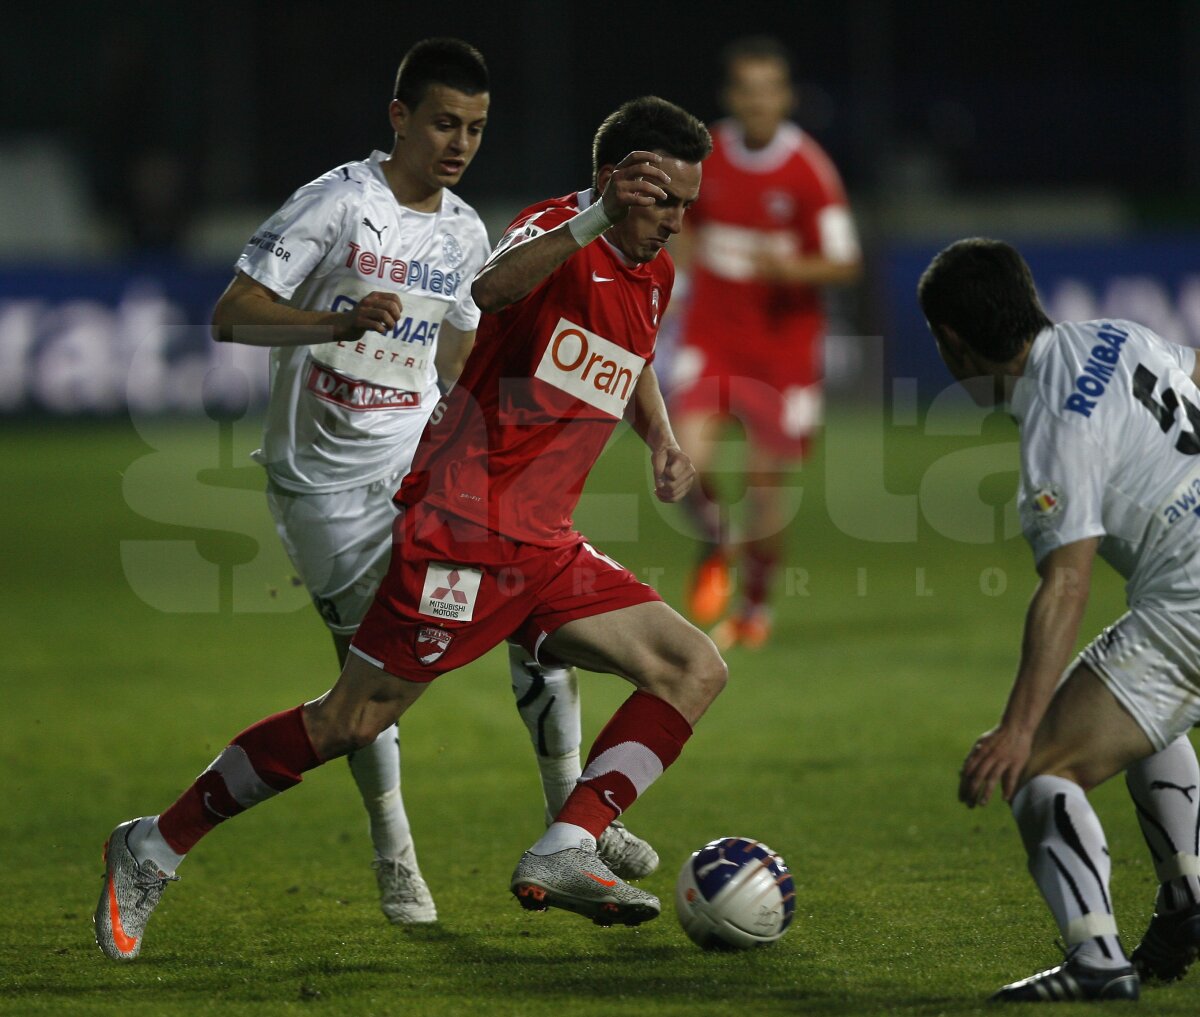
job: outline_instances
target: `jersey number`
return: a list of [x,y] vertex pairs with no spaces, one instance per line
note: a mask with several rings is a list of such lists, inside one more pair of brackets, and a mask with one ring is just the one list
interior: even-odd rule
[[1161,403],[1156,399],[1154,392],[1159,380],[1151,371],[1139,364],[1134,373],[1132,384],[1133,395],[1155,418],[1164,434],[1174,425],[1177,412],[1182,405],[1193,432],[1182,431],[1175,445],[1176,449],[1185,455],[1196,455],[1200,453],[1200,409],[1170,388],[1164,390]]

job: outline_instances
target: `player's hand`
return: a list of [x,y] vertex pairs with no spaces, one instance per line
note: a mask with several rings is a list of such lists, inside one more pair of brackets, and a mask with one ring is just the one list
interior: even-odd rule
[[1032,745],[1032,734],[1013,730],[1000,725],[980,736],[970,751],[960,771],[959,800],[970,808],[987,804],[995,787],[999,783],[1004,800],[1010,802],[1015,794],[1018,782],[1030,756]]
[[751,260],[754,277],[759,281],[778,284],[790,282],[791,258],[776,251],[760,249],[752,253]]
[[671,503],[679,501],[686,495],[693,485],[697,476],[695,468],[687,454],[677,447],[671,446],[655,450],[652,455],[652,464],[655,480],[655,493],[660,501]]
[[618,163],[606,184],[602,197],[605,212],[609,219],[615,223],[624,219],[632,206],[651,206],[669,197],[662,186],[670,182],[670,177],[659,165],[663,158],[655,153],[644,151],[633,151]]
[[353,310],[342,316],[350,319],[344,327],[339,328],[335,338],[341,340],[356,339],[368,331],[385,334],[393,330],[400,319],[402,312],[402,304],[398,296],[394,293],[374,291],[361,298]]

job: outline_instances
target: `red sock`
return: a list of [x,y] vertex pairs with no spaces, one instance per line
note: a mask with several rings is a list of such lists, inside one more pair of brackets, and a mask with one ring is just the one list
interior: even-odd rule
[[684,499],[681,504],[686,514],[698,531],[703,542],[710,546],[705,557],[717,548],[728,546],[730,539],[730,529],[729,510],[721,501],[720,496],[715,484],[710,477],[702,474]]
[[556,817],[556,821],[570,823],[585,828],[597,838],[611,822],[625,811],[678,756],[692,732],[692,728],[680,713],[666,701],[639,689],[620,707],[594,742],[579,782]]
[[321,764],[312,746],[303,718],[303,705],[262,720],[239,734],[181,796],[159,817],[158,830],[170,847],[179,854],[186,854],[196,842],[221,822],[301,782],[301,774]]
[[767,602],[771,583],[775,574],[780,556],[777,548],[767,541],[759,541],[747,547],[744,560],[745,576],[745,587],[744,598],[749,609],[760,606]]

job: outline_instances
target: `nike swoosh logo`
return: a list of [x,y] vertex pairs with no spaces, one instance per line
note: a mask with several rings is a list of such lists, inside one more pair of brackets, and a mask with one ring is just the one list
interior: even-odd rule
[[214,815],[223,819],[228,819],[233,817],[222,814],[211,805],[211,792],[205,792],[203,796],[203,807]]
[[610,880],[602,878],[590,872],[585,871],[583,874],[594,881],[603,886],[610,888],[616,885],[616,879]]
[[121,921],[117,901],[115,887],[111,878],[107,879],[109,907],[109,915],[114,944],[123,953],[129,953],[136,949],[138,942],[136,938],[125,935]]
[[605,282],[614,281],[612,277],[604,277],[599,275],[593,271],[591,277],[593,282]]

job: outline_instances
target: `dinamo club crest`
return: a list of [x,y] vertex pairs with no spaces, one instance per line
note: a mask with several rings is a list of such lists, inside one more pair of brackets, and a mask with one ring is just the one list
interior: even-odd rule
[[440,659],[448,647],[452,639],[451,634],[445,630],[434,626],[422,626],[418,631],[415,638],[415,651],[418,661],[423,665],[430,665]]

